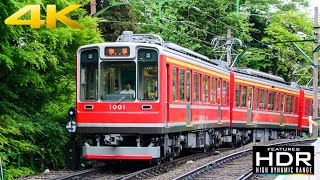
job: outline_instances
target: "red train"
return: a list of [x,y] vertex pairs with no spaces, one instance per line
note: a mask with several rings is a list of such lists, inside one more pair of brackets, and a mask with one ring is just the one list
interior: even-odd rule
[[312,112],[312,92],[287,83],[280,77],[246,68],[227,69],[222,62],[213,60],[203,55],[169,42],[165,42],[160,36],[149,34],[134,34],[129,31],[125,31],[116,42],[85,45],[79,48],[77,54],[77,106],[76,110],[77,132],[84,134],[88,141],[83,148],[83,156],[87,159],[114,159],[155,160],[172,159],[180,154],[183,150],[200,149],[205,151],[209,148],[214,148],[226,143],[235,145],[245,143],[253,139],[258,140],[274,139],[289,136],[308,129],[308,117]]

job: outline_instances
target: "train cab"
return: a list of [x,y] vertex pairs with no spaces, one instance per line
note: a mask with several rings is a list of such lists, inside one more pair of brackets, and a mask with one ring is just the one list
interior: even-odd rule
[[[87,133],[104,132],[108,132],[112,126],[113,132],[117,132],[115,129],[123,124],[126,129],[130,124],[134,127],[143,127],[154,126],[155,119],[160,120],[156,123],[161,124],[161,119],[157,115],[160,109],[159,102],[159,53],[156,47],[144,47],[134,44],[121,42],[117,43],[105,43],[82,47],[79,49],[78,72],[80,75],[78,79],[77,118],[80,132],[86,131],[86,127],[94,127],[99,124],[99,129],[91,130]],[[107,129],[102,129],[104,122]],[[148,122],[148,119],[152,120],[152,122]]]
[[[132,43],[128,37],[121,36],[124,38],[116,42],[95,44],[83,46],[78,49],[77,68],[77,131],[86,135],[94,141],[90,146],[84,147],[84,156],[88,159],[117,159],[121,158],[144,159],[160,158],[160,147],[149,147],[153,134],[162,133],[164,126],[163,120],[160,113],[161,109],[160,100],[159,63],[160,55],[158,45],[141,43]],[[148,142],[142,141],[137,144],[137,134],[150,134]],[[113,146],[122,146],[115,150]],[[132,148],[138,146],[142,148]]]

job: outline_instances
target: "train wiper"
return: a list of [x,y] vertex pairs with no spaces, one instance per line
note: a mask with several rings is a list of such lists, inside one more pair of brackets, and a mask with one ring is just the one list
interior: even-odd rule
[[119,99],[117,103],[115,104],[117,104],[125,98],[125,96],[124,96],[120,99]]

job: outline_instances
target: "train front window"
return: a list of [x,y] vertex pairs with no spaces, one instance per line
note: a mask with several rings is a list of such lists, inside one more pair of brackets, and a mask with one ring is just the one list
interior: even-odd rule
[[138,50],[138,87],[138,91],[137,95],[139,101],[154,101],[158,100],[158,53],[156,50],[150,49],[142,49],[142,48]]
[[136,66],[134,61],[105,61],[101,63],[100,95],[100,99],[103,101],[119,102],[120,101],[134,101],[136,96]]
[[85,50],[80,53],[80,92],[79,96],[81,101],[97,101],[98,99],[97,89],[98,85],[98,60],[99,62],[98,50],[94,49],[92,50]]

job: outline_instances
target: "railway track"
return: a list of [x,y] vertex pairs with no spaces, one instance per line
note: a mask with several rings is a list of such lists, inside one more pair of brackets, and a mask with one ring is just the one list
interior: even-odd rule
[[82,177],[83,176],[88,176],[94,174],[96,174],[103,171],[106,168],[102,167],[97,167],[99,168],[94,168],[88,169],[81,171],[65,175],[60,177],[53,178],[51,179],[58,180],[74,179],[78,179]]
[[[142,179],[151,178],[160,174],[167,172],[172,168],[179,165],[184,164],[188,161],[193,160],[195,160],[208,157],[208,156],[217,155],[218,155],[217,151],[213,151],[215,152],[208,152],[195,154],[177,159],[171,162],[164,163],[157,166],[146,169],[122,176],[114,179],[115,180],[119,180],[138,179]],[[233,149],[235,148],[221,148],[223,149],[219,149],[219,151],[228,151]]]
[[[191,160],[195,160],[218,154],[216,151],[215,152],[211,152],[201,153],[191,155],[179,158],[170,162],[166,162],[166,163],[151,167],[130,173],[125,174],[115,173],[106,173],[103,171],[107,171],[107,167],[102,167],[94,168],[67,174],[67,175],[60,176],[58,177],[50,178],[48,179],[57,180],[63,180],[78,179],[76,180],[82,179],[80,180],[89,179],[110,179],[117,180],[132,179],[136,179],[149,178],[166,172],[171,168],[178,165],[186,163],[186,162]],[[218,150],[221,152],[230,150],[235,148],[223,148]]]
[[[128,171],[116,172],[107,167],[99,167],[76,172],[69,172],[63,175],[48,176],[48,175],[38,178],[31,178],[34,179],[53,179],[58,180],[75,179],[79,180],[94,179],[102,180],[103,179],[113,180],[136,179],[198,179],[212,179],[210,172],[214,173],[217,171],[223,173],[219,175],[219,179],[223,179],[224,174],[233,174],[232,179],[250,179],[257,178],[250,174],[251,167],[252,167],[251,163],[244,163],[242,162],[250,161],[252,149],[245,146],[237,149],[233,148],[227,148],[219,149],[220,153],[214,152],[210,152],[194,154],[189,156],[182,157],[173,161],[162,164],[144,169],[146,167],[141,167],[140,170],[133,170],[132,165],[128,165]],[[187,166],[191,167],[197,165],[198,168],[192,171],[184,170],[182,175],[178,177],[178,173],[174,176],[166,176],[166,174],[174,173],[178,167],[178,169],[182,167]],[[281,143],[271,144],[269,145],[283,145],[287,144],[300,143],[304,141],[302,139],[298,141],[282,142]],[[237,166],[239,166],[239,163],[242,163],[241,170],[237,170],[231,171]],[[211,158],[211,162],[206,164],[202,163],[198,164],[196,160],[200,161],[200,162],[205,160],[208,162]],[[195,164],[187,165],[186,161],[195,161]],[[199,176],[206,174],[205,176],[201,177]],[[307,140],[310,142],[315,140]],[[123,169],[121,167],[115,169]],[[226,178],[224,179],[230,179],[230,177]],[[205,164],[203,167],[202,164]],[[236,161],[240,161],[237,163]],[[249,159],[242,159],[247,158]],[[227,166],[225,165],[230,164]]]
[[[231,154],[227,156],[220,158],[204,165],[198,168],[188,172],[180,176],[175,178],[175,180],[179,180],[186,179],[184,180],[199,179],[253,179],[255,175],[252,174],[252,156],[250,156],[252,153],[252,148],[245,150]],[[309,139],[307,140],[299,140],[279,143],[271,144],[268,146],[285,145],[291,145],[305,143],[310,143],[315,141],[315,139]]]

